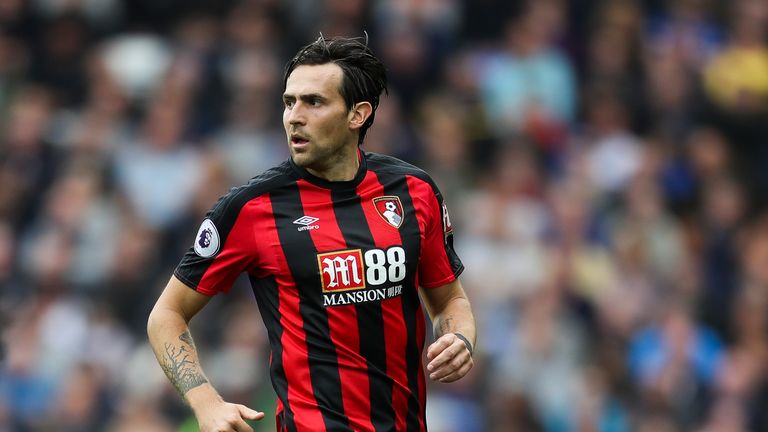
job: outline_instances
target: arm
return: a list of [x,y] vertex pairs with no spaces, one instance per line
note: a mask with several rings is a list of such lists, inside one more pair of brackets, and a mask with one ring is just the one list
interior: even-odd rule
[[456,333],[462,335],[474,348],[476,339],[476,327],[470,304],[458,279],[450,283],[436,288],[421,290],[423,301],[433,323],[435,342],[428,347],[427,354],[428,363],[427,368],[430,373],[430,378],[444,383],[456,381],[466,375],[473,366],[472,354],[469,347],[465,343]]
[[188,327],[189,320],[206,305],[210,298],[191,289],[173,276],[150,313],[147,329],[150,343],[161,367],[171,382],[193,410],[198,421],[201,431],[253,431],[243,419],[260,420],[264,415],[245,406],[225,402],[206,378],[200,365],[197,352]]

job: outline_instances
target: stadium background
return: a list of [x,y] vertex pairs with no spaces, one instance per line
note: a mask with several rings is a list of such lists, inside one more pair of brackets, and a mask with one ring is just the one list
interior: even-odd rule
[[[280,99],[282,65],[296,48],[318,36],[370,34],[370,44],[389,66],[391,93],[383,102],[364,148],[396,155],[426,168],[443,188],[457,233],[457,250],[467,266],[463,279],[480,324],[475,370],[453,385],[429,385],[428,415],[432,431],[654,431],[768,431],[768,135],[768,2],[761,0],[543,0],[529,1],[455,0],[225,0],[0,0],[0,313],[3,341],[0,362],[0,431],[166,431],[195,429],[188,413],[155,362],[145,337],[146,315],[181,254],[190,245],[202,216],[220,194],[286,157]],[[266,336],[247,286],[241,280],[229,295],[217,297],[192,323],[205,369],[224,397],[268,412],[257,430],[272,430],[273,394],[268,381]]]

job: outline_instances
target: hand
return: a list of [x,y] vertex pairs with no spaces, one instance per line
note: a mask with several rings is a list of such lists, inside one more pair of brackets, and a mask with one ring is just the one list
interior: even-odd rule
[[229,403],[219,399],[208,403],[201,404],[197,404],[194,410],[198,421],[199,429],[202,432],[253,432],[253,429],[247,424],[245,420],[260,420],[264,418],[264,413],[256,411],[244,405]]
[[224,402],[219,404],[212,406],[203,412],[197,413],[199,428],[201,432],[253,432],[253,429],[247,424],[245,420],[260,420],[264,418],[264,413],[256,411],[243,405]]
[[462,340],[453,333],[448,333],[439,338],[429,346],[427,353],[427,358],[429,361],[427,368],[430,373],[430,379],[444,383],[453,382],[465,376],[473,366],[473,360],[470,351]]

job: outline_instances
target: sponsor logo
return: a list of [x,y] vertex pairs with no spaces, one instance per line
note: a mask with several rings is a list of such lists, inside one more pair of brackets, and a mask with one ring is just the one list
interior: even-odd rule
[[402,224],[404,212],[400,199],[396,196],[382,196],[373,199],[374,205],[379,215],[388,223],[395,228],[399,228]]
[[293,223],[299,225],[303,225],[296,230],[300,231],[304,231],[316,229],[320,229],[319,225],[313,223],[319,221],[319,218],[314,217],[305,215],[293,221]]
[[391,286],[393,287],[353,291],[333,292],[323,294],[323,305],[324,307],[363,303],[373,301],[381,301],[387,299],[396,297],[402,295],[402,285]]
[[402,295],[402,284],[397,284],[406,278],[406,267],[405,250],[399,245],[385,249],[371,249],[363,252],[359,249],[345,250],[319,254],[317,257],[319,265],[324,307],[352,304],[374,301],[380,301]]
[[215,255],[219,251],[220,241],[218,232],[213,222],[209,219],[205,219],[202,223],[198,231],[193,248],[196,254],[204,258],[209,258]]
[[319,254],[318,257],[319,268],[321,269],[322,287],[323,292],[336,291],[342,291],[365,288],[365,282],[362,258],[362,253],[360,249]]

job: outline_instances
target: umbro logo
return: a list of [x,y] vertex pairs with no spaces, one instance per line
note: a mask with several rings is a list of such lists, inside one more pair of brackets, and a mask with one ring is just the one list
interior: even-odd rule
[[292,222],[295,224],[301,225],[308,226],[315,222],[319,220],[319,218],[308,216],[303,216]]
[[308,230],[319,229],[319,225],[313,224],[319,220],[319,218],[314,217],[305,215],[293,221],[293,223],[299,225],[303,225],[296,230],[300,231],[304,231]]

